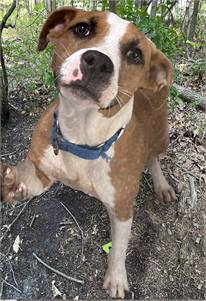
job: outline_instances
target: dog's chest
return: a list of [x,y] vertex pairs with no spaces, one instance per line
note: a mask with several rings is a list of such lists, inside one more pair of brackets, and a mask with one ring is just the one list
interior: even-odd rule
[[[113,202],[115,190],[112,184],[112,180],[110,174],[110,163],[101,157],[95,160],[85,160],[68,153],[60,151],[57,156],[54,154],[53,147],[49,146],[45,152],[40,165],[41,169],[47,174],[54,180],[60,181],[72,188],[80,190],[89,195],[96,197],[105,203],[109,203]],[[114,150],[112,146],[108,152],[108,155],[112,157],[114,156]]]

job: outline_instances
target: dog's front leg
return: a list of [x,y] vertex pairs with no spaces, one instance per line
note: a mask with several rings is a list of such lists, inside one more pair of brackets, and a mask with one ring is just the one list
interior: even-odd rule
[[125,221],[120,221],[115,214],[112,209],[108,208],[107,207],[109,215],[111,224],[112,244],[112,249],[108,259],[108,268],[105,277],[104,284],[104,288],[108,290],[112,298],[124,298],[124,292],[129,289],[128,285],[126,268],[125,266],[126,254],[130,233],[131,231],[132,217]]

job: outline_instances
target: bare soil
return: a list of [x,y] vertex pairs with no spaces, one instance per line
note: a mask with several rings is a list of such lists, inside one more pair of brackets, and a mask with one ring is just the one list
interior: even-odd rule
[[[171,130],[171,143],[167,154],[162,157],[162,166],[167,178],[176,188],[178,195],[178,202],[164,203],[157,200],[154,194],[150,176],[147,171],[143,174],[140,192],[135,202],[135,213],[131,238],[126,262],[130,286],[130,292],[125,296],[129,299],[206,299],[206,129],[205,114],[189,107],[182,107],[169,114]],[[71,189],[60,184],[56,184],[47,192],[41,196],[33,199],[24,207],[25,202],[15,207],[6,204],[1,204],[1,239],[0,268],[1,274],[0,299],[51,299],[55,292],[52,282],[62,294],[55,298],[73,299],[108,299],[106,292],[102,289],[102,285],[106,266],[107,256],[102,249],[103,245],[110,241],[110,227],[108,217],[104,206],[98,201],[80,192]],[[11,118],[9,123],[2,131],[2,161],[13,165],[24,158],[30,142],[34,126],[46,104],[44,98],[34,97],[29,102],[17,93],[11,97],[11,103],[15,104],[11,110]],[[70,276],[84,280],[83,285],[67,280],[51,271],[38,262],[33,253],[37,255],[46,263]],[[14,252],[13,245],[18,234],[21,241],[18,252]],[[69,212],[65,210],[61,202],[66,206],[78,222],[80,229]],[[23,208],[24,209],[20,216],[15,220]],[[81,230],[84,238],[82,243]]]

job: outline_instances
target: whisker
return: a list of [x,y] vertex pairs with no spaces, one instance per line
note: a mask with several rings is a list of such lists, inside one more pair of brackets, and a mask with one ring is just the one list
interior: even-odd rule
[[119,89],[119,92],[129,97],[133,96],[131,95],[133,94],[128,94],[128,93],[123,91]]
[[59,42],[61,45],[61,47],[62,45],[65,50],[67,55],[70,56],[71,55],[68,48],[66,48],[66,47],[63,43],[59,41]]
[[122,100],[117,94],[116,98],[118,103],[120,107],[121,109],[123,104],[122,101]]
[[119,103],[119,101],[116,95],[115,99],[116,99],[119,106],[121,109],[121,103]]
[[123,87],[119,85],[117,86],[122,90],[120,91],[130,94],[128,95],[132,95],[130,91],[126,90],[125,87]]
[[67,58],[60,55],[59,54],[57,51],[54,51],[54,52],[58,57],[61,61],[64,61],[64,59]]

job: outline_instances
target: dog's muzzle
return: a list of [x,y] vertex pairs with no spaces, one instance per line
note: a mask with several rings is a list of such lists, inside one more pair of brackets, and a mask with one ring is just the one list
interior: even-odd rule
[[114,72],[114,67],[113,63],[109,57],[105,54],[97,50],[89,49],[82,52],[76,52],[70,57],[66,60],[62,67],[60,81],[60,86],[71,88],[74,94],[81,98],[89,97],[98,102],[103,92],[110,86]]

